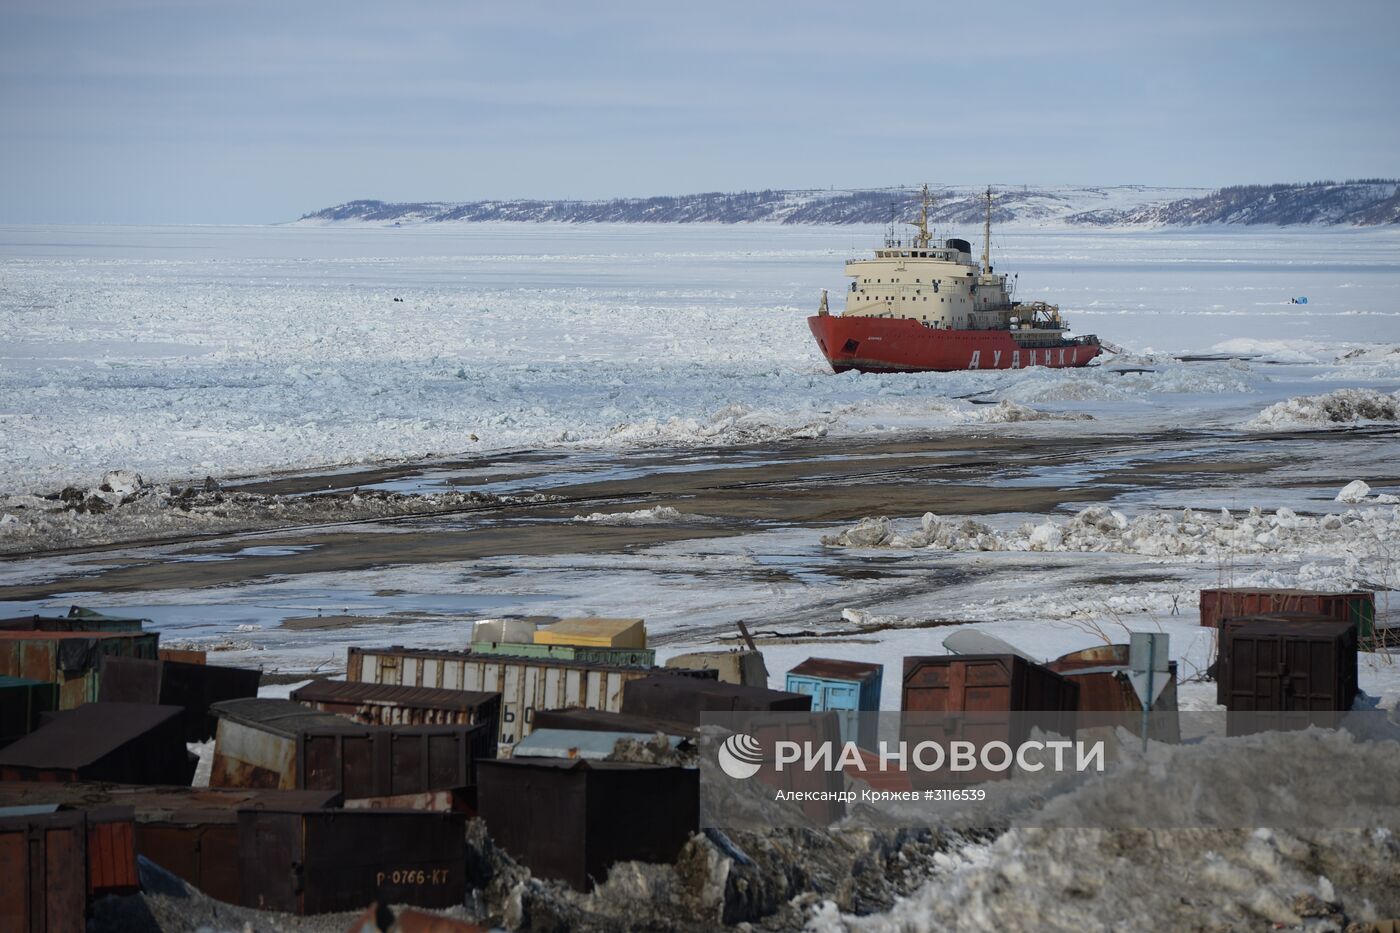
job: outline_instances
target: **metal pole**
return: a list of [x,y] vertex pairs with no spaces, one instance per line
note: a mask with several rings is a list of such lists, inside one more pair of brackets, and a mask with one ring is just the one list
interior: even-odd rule
[[1154,695],[1155,656],[1156,644],[1156,637],[1148,639],[1149,645],[1145,696],[1143,700],[1142,727],[1142,747],[1145,754],[1148,748],[1148,737],[1150,717],[1150,712]]

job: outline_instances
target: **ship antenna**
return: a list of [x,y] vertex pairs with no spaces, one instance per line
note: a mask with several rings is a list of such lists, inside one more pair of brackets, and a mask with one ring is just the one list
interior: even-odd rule
[[924,249],[929,248],[931,237],[928,226],[929,209],[932,202],[927,183],[922,186],[922,198],[919,219],[908,224],[916,227],[917,231],[914,243],[915,248]]
[[993,271],[990,262],[990,233],[992,206],[992,191],[989,185],[986,191],[986,210],[984,224],[984,242],[982,254],[982,264],[984,274],[989,274]]

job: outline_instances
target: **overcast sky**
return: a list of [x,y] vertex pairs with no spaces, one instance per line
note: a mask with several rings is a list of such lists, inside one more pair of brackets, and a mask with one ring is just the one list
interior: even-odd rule
[[108,2],[0,0],[0,222],[275,223],[349,199],[458,200],[517,197],[586,198],[748,189],[937,183],[1218,185],[1400,174],[1400,1],[1248,2],[844,2],[538,3],[524,2]]

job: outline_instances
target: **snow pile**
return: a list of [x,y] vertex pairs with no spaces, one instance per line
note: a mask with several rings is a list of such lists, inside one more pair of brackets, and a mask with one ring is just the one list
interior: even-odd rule
[[625,512],[612,513],[596,512],[586,515],[575,515],[571,520],[576,523],[585,523],[614,526],[628,526],[685,523],[708,522],[714,520],[706,516],[682,512],[670,506],[657,506],[651,508]]
[[1348,554],[1358,557],[1381,554],[1400,533],[1400,508],[1351,509],[1341,515],[1301,516],[1285,506],[1268,515],[1257,506],[1238,516],[1223,508],[1219,513],[1199,512],[1188,508],[1179,512],[1153,511],[1130,520],[1124,513],[1104,506],[1089,506],[1064,523],[1049,519],[1002,531],[968,518],[942,518],[926,512],[918,527],[903,533],[886,517],[865,518],[849,529],[821,538],[827,546],[965,551],[1117,552],[1156,557],[1217,558],[1223,555],[1270,554]]
[[121,470],[107,472],[100,484],[86,489],[74,486],[46,496],[0,494],[0,554],[168,537],[257,530],[328,522],[361,521],[489,507],[509,502],[544,502],[553,496],[500,497],[472,492],[450,492],[421,495],[372,490],[292,496],[268,495],[226,490],[210,477],[198,485],[172,486],[146,483],[137,472]]
[[1248,430],[1269,430],[1300,427],[1320,427],[1376,421],[1387,422],[1400,421],[1400,394],[1391,394],[1372,389],[1345,388],[1322,395],[1294,397],[1267,407],[1243,426]]
[[[1228,826],[1240,821],[1232,808],[1244,773],[1256,774],[1306,819],[1359,829],[1012,829],[993,842],[935,856],[933,872],[923,888],[880,915],[856,916],[826,902],[812,910],[809,931],[1021,930],[1258,929],[1272,926],[1332,930],[1400,914],[1400,889],[1393,884],[1400,842],[1371,801],[1359,801],[1345,814],[1347,795],[1337,795],[1337,773],[1393,772],[1397,748],[1394,742],[1358,743],[1345,734],[1309,731],[1154,749],[1149,760],[1047,802],[1041,822],[1050,825],[1200,826],[1213,818]],[[1275,771],[1261,774],[1260,761],[1275,760]]]

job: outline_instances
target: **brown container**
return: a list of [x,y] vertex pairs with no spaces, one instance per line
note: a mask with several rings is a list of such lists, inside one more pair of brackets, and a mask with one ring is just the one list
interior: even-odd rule
[[535,729],[555,729],[597,732],[616,732],[652,735],[659,732],[668,735],[692,738],[698,735],[698,729],[690,724],[644,716],[578,708],[559,710],[545,710],[537,711],[534,718]]
[[339,791],[347,799],[422,796],[438,807],[442,795],[433,796],[436,791],[474,790],[477,782],[477,761],[495,757],[495,736],[488,724],[469,726],[363,726],[351,729],[301,731],[297,739],[297,782],[300,789]]
[[136,825],[136,846],[142,857],[180,878],[210,897],[227,903],[236,904],[240,895],[239,882],[238,835],[237,810],[202,810],[173,814],[169,820],[141,822]]
[[[1016,655],[948,655],[905,658],[902,692],[902,739],[911,746],[923,741],[944,743],[953,738],[981,745],[994,741],[1005,742],[1014,747],[1027,740],[1033,728],[1069,736],[1074,735],[1074,717],[1079,701],[1079,687],[1070,679]],[[980,768],[969,771],[940,773],[939,782],[973,783],[1010,776],[1010,772],[990,772]],[[914,774],[916,786],[923,776]]]
[[[1069,653],[1045,664],[1046,668],[1069,678],[1078,685],[1078,711],[1119,713],[1128,712],[1141,712],[1142,704],[1130,682],[1130,645],[1104,645]],[[1157,711],[1177,710],[1176,693],[1177,666],[1175,661],[1169,663],[1169,680],[1152,707]]]
[[78,812],[59,812],[50,814],[0,818],[0,929],[8,933],[82,933],[86,930],[87,874],[87,830],[85,814]]
[[506,759],[480,763],[479,811],[493,840],[539,878],[560,880],[583,892],[605,879],[610,867],[618,861],[672,862],[699,825],[698,770],[596,761],[545,759]]
[[123,783],[189,785],[195,766],[185,746],[179,717],[183,711],[178,707],[124,703],[90,703],[60,715],[46,725],[0,751],[0,781],[111,781]]
[[210,707],[218,722],[210,780],[211,787],[240,787],[291,790],[297,787],[297,736],[304,730],[356,729],[355,724],[333,714],[316,711],[287,700],[264,698],[253,698],[218,702]]
[[292,692],[291,699],[310,708],[347,717],[361,723],[373,725],[467,725],[487,724],[493,736],[499,731],[501,698],[499,692],[487,692],[323,680],[315,681]]
[[134,809],[128,806],[94,808],[87,811],[87,830],[88,892],[89,896],[122,895],[135,893],[140,887],[136,861]]
[[[1324,624],[1338,620],[1328,615],[1313,613],[1290,613],[1280,612],[1235,618],[1224,618],[1219,622],[1217,638],[1217,659],[1214,667],[1216,682],[1216,702],[1228,708],[1230,688],[1229,672],[1233,630],[1242,625],[1263,621],[1267,621],[1283,626],[1307,628],[1315,624]],[[1343,696],[1350,696],[1353,703],[1360,689],[1353,673],[1343,687]],[[1359,648],[1359,639],[1354,639],[1357,643]]]
[[1278,589],[1221,588],[1200,590],[1200,622],[1201,626],[1218,628],[1222,620],[1280,613],[1320,615],[1352,623],[1356,628],[1359,639],[1369,637],[1374,631],[1375,607],[1373,593],[1362,591],[1332,593],[1295,589]]
[[1355,627],[1349,622],[1317,617],[1278,616],[1227,620],[1223,627],[1220,678],[1227,709],[1233,712],[1331,712],[1351,710],[1357,695],[1357,637]]
[[[839,770],[811,769],[793,767],[781,770],[764,768],[758,774],[760,780],[779,790],[814,795],[816,799],[804,799],[799,802],[804,815],[817,826],[824,827],[843,818],[845,814],[845,804],[834,796],[844,789],[844,776]],[[810,716],[756,717],[753,724],[743,728],[765,749],[772,749],[778,741],[796,742],[800,745],[815,748],[828,745],[839,751],[843,742],[840,715],[832,711]]]
[[460,814],[383,810],[244,810],[239,812],[240,901],[244,906],[304,915],[361,909],[372,901],[443,909],[465,903],[466,892],[465,820]]
[[189,664],[207,664],[207,654],[205,650],[185,649],[172,649],[160,648],[157,656],[161,660],[166,660]]
[[58,710],[66,710],[99,700],[99,664],[104,656],[115,655],[155,659],[157,651],[158,633],[64,632],[0,631],[0,674],[59,684]]
[[209,712],[211,705],[221,701],[256,697],[261,676],[260,671],[193,663],[110,656],[103,659],[100,674],[99,700],[173,705],[183,707],[182,724],[187,742],[205,741],[215,734],[217,721]]
[[807,712],[811,710],[811,697],[807,695],[720,682],[662,675],[635,680],[626,684],[621,711],[628,714],[677,721],[699,727],[703,713],[764,712],[786,711]]

